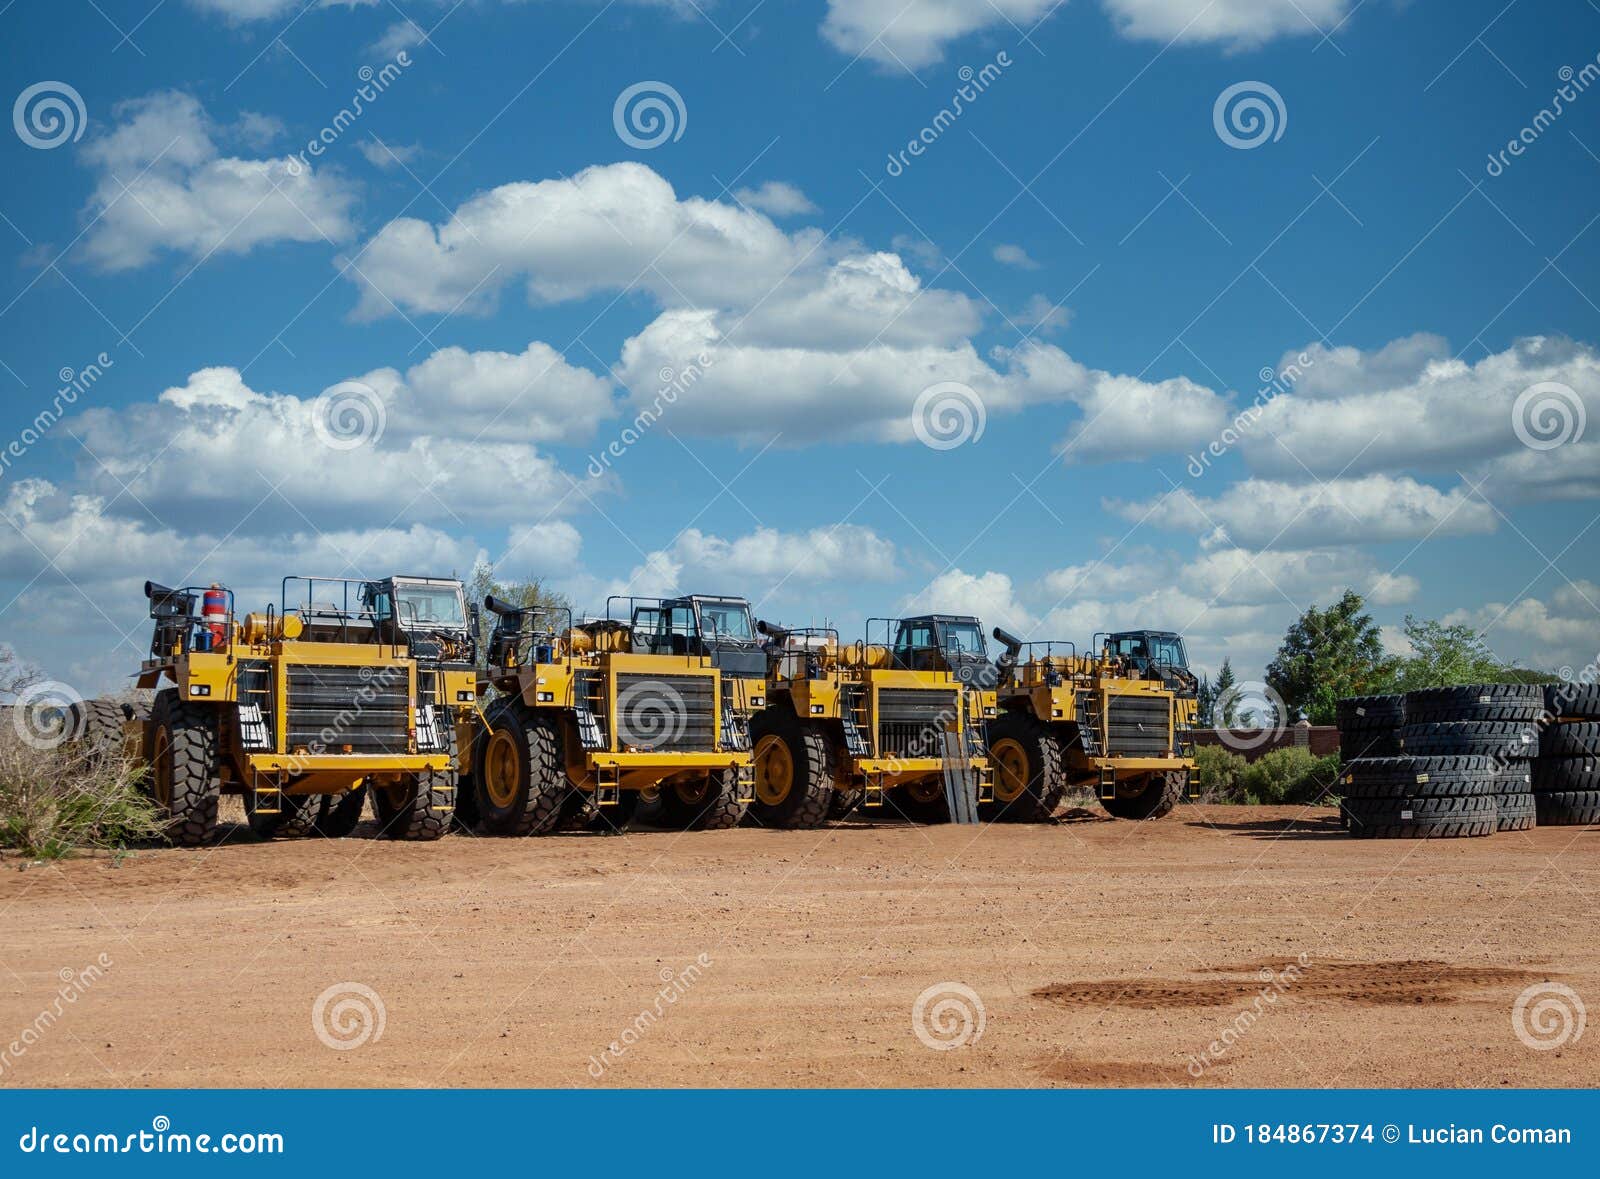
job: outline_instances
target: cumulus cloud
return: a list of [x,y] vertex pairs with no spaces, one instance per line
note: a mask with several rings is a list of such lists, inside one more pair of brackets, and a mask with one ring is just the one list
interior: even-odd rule
[[914,70],[942,59],[950,42],[971,33],[1008,22],[1029,29],[1059,6],[1060,0],[834,0],[829,0],[828,11],[821,30],[823,37],[839,51],[897,68],[901,66]]
[[409,164],[421,155],[421,145],[408,145],[384,142],[374,138],[359,141],[357,145],[359,151],[368,162],[382,170],[393,170]]
[[1023,247],[1013,244],[1003,243],[996,246],[993,251],[993,258],[1004,265],[1020,269],[1033,270],[1039,269],[1039,263],[1030,256]]
[[899,612],[903,615],[926,613],[951,613],[977,616],[986,628],[1001,626],[1009,630],[1026,632],[1034,625],[1035,615],[1018,600],[1012,579],[1008,574],[990,570],[977,575],[955,568],[941,573],[920,590],[902,600]]
[[1145,502],[1106,501],[1105,508],[1127,519],[1166,529],[1194,532],[1208,549],[1236,545],[1251,549],[1272,547],[1299,548],[1493,532],[1497,522],[1493,508],[1460,487],[1445,492],[1405,476],[1372,475],[1317,484],[1303,484],[1250,479],[1229,486],[1215,497],[1200,497],[1185,489]]
[[820,210],[796,185],[781,181],[768,181],[756,188],[740,188],[733,193],[735,199],[743,204],[777,217],[814,214]]
[[230,131],[214,124],[195,97],[177,92],[160,92],[115,106],[116,129],[86,145],[82,155],[101,174],[85,215],[94,222],[84,239],[84,249],[94,265],[113,271],[137,268],[167,250],[199,258],[214,252],[243,253],[272,242],[342,241],[353,234],[350,213],[355,190],[334,174],[292,164],[288,158],[248,159],[223,155],[217,137],[244,136],[259,140],[268,129],[258,118]]
[[1351,9],[1352,0],[1101,0],[1121,34],[1138,39],[1189,44],[1220,43],[1231,49],[1252,49],[1281,36],[1318,36],[1335,28]]

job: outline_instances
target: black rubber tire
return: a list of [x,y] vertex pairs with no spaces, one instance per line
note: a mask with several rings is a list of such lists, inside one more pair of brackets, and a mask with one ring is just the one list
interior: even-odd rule
[[168,809],[167,838],[177,846],[199,847],[210,840],[216,828],[221,782],[219,762],[219,735],[218,716],[215,706],[185,704],[174,687],[158,693],[152,716],[152,755],[154,736],[165,730],[169,742],[171,797]]
[[399,841],[433,841],[442,837],[450,828],[458,782],[457,771],[458,763],[454,728],[450,728],[448,741],[449,769],[433,770],[407,775],[397,787],[376,787],[373,793],[381,837]]
[[324,797],[323,805],[315,825],[316,832],[327,838],[347,838],[363,818],[368,792],[367,786],[363,785],[342,795]]
[[745,805],[738,798],[737,772],[732,769],[711,771],[707,775],[708,789],[704,797],[693,801],[686,800],[673,784],[662,784],[657,807],[660,825],[675,830],[720,830],[737,826],[744,815]]
[[104,699],[95,699],[74,704],[69,711],[68,722],[72,736],[72,752],[87,762],[98,762],[110,759],[119,759],[125,754],[124,725],[129,718],[120,703]]
[[1542,752],[1551,758],[1591,758],[1600,757],[1600,722],[1581,721],[1556,724],[1546,730],[1541,747]]
[[1580,792],[1556,792],[1536,794],[1534,797],[1538,826],[1586,826],[1600,823],[1600,791],[1584,791]]
[[1399,756],[1403,754],[1397,729],[1370,729],[1347,733],[1342,731],[1340,738],[1340,754],[1346,761]]
[[1600,720],[1600,684],[1558,683],[1544,686],[1545,710],[1549,716],[1560,719],[1583,719]]
[[1494,722],[1445,722],[1404,726],[1400,731],[1402,747],[1407,755],[1418,756],[1485,755],[1501,757],[1510,760],[1524,760],[1538,756],[1540,749],[1540,731],[1535,723]]
[[789,703],[779,703],[764,709],[753,717],[750,724],[752,749],[759,749],[763,740],[770,737],[782,742],[786,748],[793,768],[793,780],[789,793],[779,804],[769,804],[762,801],[758,790],[748,809],[752,822],[763,827],[786,829],[814,829],[826,823],[834,792],[834,763],[832,742],[820,724],[798,717]]
[[1535,793],[1566,792],[1600,790],[1600,758],[1564,758],[1540,757],[1533,764],[1531,787]]
[[922,825],[934,825],[950,822],[949,808],[943,790],[941,781],[939,793],[929,800],[921,800],[914,796],[910,786],[890,787],[882,792],[883,807],[861,812],[878,817],[898,819]]
[[1345,798],[1344,803],[1353,825],[1383,826],[1403,823],[1433,823],[1486,818],[1492,821],[1496,815],[1496,797],[1493,793],[1463,796],[1417,796],[1401,798]]
[[1136,795],[1121,795],[1112,799],[1100,799],[1101,806],[1113,817],[1134,820],[1152,820],[1161,818],[1171,812],[1184,795],[1185,774],[1181,771],[1151,773],[1142,792]]
[[1421,797],[1453,797],[1499,793],[1506,788],[1507,772],[1497,759],[1481,756],[1402,757],[1365,759],[1348,762],[1341,770],[1338,790],[1344,797],[1354,799],[1379,799]]
[[997,801],[980,805],[980,817],[986,821],[1042,823],[1050,821],[1060,804],[1066,789],[1060,742],[1050,727],[1030,712],[1008,711],[987,724],[986,740],[997,785],[999,770],[993,756],[995,743],[1009,740],[1015,742],[1022,748],[1028,767],[1028,778],[1021,793],[1009,802]]
[[839,820],[846,817],[857,809],[865,798],[865,788],[853,784],[849,787],[842,789],[836,786],[829,803],[827,817],[831,820]]
[[479,774],[488,734],[485,724],[477,723],[470,728],[471,758],[471,772],[459,776],[455,810],[452,815],[452,829],[465,834],[476,833],[480,817],[478,809]]
[[1407,725],[1454,722],[1533,724],[1545,715],[1542,703],[1499,702],[1457,708],[1447,707],[1407,707]]
[[1497,831],[1497,819],[1491,814],[1472,818],[1421,823],[1407,822],[1387,824],[1374,824],[1352,821],[1348,828],[1351,838],[1423,839],[1434,838],[1465,838],[1491,835]]
[[518,836],[547,833],[555,829],[575,794],[581,802],[583,794],[567,777],[562,754],[562,735],[559,718],[530,709],[518,698],[504,700],[489,713],[489,733],[484,735],[479,749],[486,752],[491,735],[504,731],[509,734],[517,751],[518,789],[509,806],[497,806],[490,797],[484,781],[486,766],[481,758],[475,759],[474,785],[479,828],[489,834]]
[[1496,795],[1497,831],[1518,831],[1530,829],[1536,825],[1536,809],[1533,796],[1527,792]]
[[323,795],[280,795],[278,813],[257,811],[257,791],[247,788],[243,794],[248,826],[253,833],[263,839],[303,837],[314,833],[327,796]]
[[1408,724],[1413,722],[1414,713],[1420,711],[1452,710],[1462,712],[1481,707],[1510,706],[1535,714],[1544,708],[1544,686],[1540,684],[1479,684],[1439,687],[1415,690],[1406,694],[1404,707]]
[[1361,730],[1395,728],[1405,722],[1405,697],[1401,695],[1369,695],[1345,698],[1338,701],[1336,707],[1336,722],[1341,731],[1353,733]]
[[612,835],[621,834],[626,830],[641,806],[643,797],[640,791],[633,790],[620,791],[615,805],[602,808],[594,805],[591,798],[590,815],[586,830],[596,834]]

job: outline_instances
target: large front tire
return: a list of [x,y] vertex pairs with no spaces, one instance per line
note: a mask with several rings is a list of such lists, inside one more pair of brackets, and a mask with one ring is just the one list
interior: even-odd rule
[[382,838],[403,841],[433,841],[442,837],[450,827],[458,785],[456,739],[451,728],[447,747],[449,768],[404,775],[399,783],[390,786],[378,785],[373,792]]
[[790,829],[817,828],[827,821],[834,791],[831,747],[826,734],[818,724],[800,719],[786,703],[759,712],[750,723],[754,748],[755,797],[748,810],[761,826]]
[[737,770],[717,770],[679,782],[662,784],[658,807],[661,825],[674,830],[715,830],[736,827],[743,816],[745,808],[738,796]]
[[1148,773],[1136,779],[1117,782],[1117,797],[1101,800],[1102,807],[1115,818],[1143,820],[1159,819],[1171,812],[1184,795],[1186,776],[1182,770]]
[[192,847],[202,845],[211,839],[217,823],[220,788],[218,717],[214,707],[184,703],[176,689],[166,689],[158,695],[151,722],[151,784],[155,799],[167,814],[167,838],[177,846]]
[[574,794],[583,797],[567,776],[562,759],[561,731],[556,717],[540,715],[517,699],[506,701],[491,714],[474,773],[475,803],[479,825],[486,833],[516,836],[547,833],[558,826]]
[[1048,726],[1031,713],[1011,712],[997,718],[988,725],[988,745],[994,772],[994,802],[983,806],[980,814],[985,820],[1040,823],[1049,821],[1060,804],[1066,785],[1061,766],[1061,749],[1057,739]]

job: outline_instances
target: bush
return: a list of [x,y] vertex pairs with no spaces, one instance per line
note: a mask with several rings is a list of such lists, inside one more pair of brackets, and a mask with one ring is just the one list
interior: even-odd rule
[[1319,802],[1337,782],[1340,766],[1340,756],[1335,754],[1319,758],[1304,749],[1291,747],[1271,751],[1244,768],[1240,783],[1247,801],[1258,805],[1301,805]]
[[114,849],[162,836],[164,826],[157,808],[142,788],[143,769],[122,756],[122,749],[90,750],[74,742],[43,748],[23,740],[12,715],[0,715],[0,851],[14,851],[31,858],[59,858],[84,849]]
[[1195,772],[1198,791],[1198,801],[1206,803],[1242,803],[1247,801],[1241,786],[1241,778],[1248,765],[1245,758],[1219,745],[1206,745],[1195,748]]

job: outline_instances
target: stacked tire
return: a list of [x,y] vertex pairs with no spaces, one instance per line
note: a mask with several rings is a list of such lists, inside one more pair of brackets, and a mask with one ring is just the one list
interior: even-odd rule
[[1489,835],[1496,831],[1498,809],[1495,795],[1501,780],[1500,765],[1491,757],[1479,755],[1450,755],[1415,757],[1403,756],[1359,758],[1347,763],[1340,774],[1344,814],[1352,838],[1449,838]]
[[1502,831],[1525,830],[1534,826],[1535,814],[1531,777],[1532,761],[1539,754],[1541,729],[1545,716],[1545,687],[1534,684],[1480,684],[1418,690],[1406,695],[1406,723],[1400,734],[1403,751],[1413,756],[1489,757],[1496,766],[1496,828]]
[[1337,703],[1337,723],[1340,735],[1340,749],[1343,760],[1347,762],[1361,759],[1400,756],[1399,730],[1405,722],[1405,697],[1401,695],[1370,695],[1343,699]]
[[1560,683],[1544,687],[1545,710],[1549,722],[1543,734],[1540,753],[1532,772],[1533,801],[1538,824],[1564,826],[1600,824],[1600,685]]

